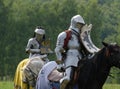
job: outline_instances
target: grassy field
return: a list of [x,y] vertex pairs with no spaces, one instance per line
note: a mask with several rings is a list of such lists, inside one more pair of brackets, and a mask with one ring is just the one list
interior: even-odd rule
[[0,81],[0,89],[14,89],[13,86],[13,82],[11,81]]
[[[9,81],[5,82],[7,81],[0,81],[0,89],[13,89],[13,82]],[[104,89],[120,89],[120,84],[105,84],[103,88]]]
[[120,89],[120,84],[105,84],[103,87],[103,89]]

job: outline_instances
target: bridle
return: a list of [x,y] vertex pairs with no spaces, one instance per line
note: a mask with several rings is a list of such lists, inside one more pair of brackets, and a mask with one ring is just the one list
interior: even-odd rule
[[106,48],[106,52],[105,55],[107,58],[110,57],[110,52],[108,48]]
[[[32,85],[34,85],[33,82],[34,81],[35,82],[37,78],[34,76],[37,76],[28,66],[25,70],[29,72],[30,74],[30,76],[26,77],[28,82],[26,82],[30,85],[31,85],[30,82],[32,82]],[[28,79],[28,77],[29,77],[29,78]],[[33,78],[30,78],[31,77]],[[32,86],[32,87],[33,87],[33,86]]]

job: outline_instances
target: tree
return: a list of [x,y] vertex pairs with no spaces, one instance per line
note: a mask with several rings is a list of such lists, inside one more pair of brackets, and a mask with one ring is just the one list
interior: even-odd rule
[[3,76],[1,77],[3,80],[3,77],[5,74],[6,67],[9,68],[6,66],[4,65],[6,61],[6,57],[5,59],[6,55],[6,51],[5,46],[7,46],[3,43],[6,41],[6,34],[7,34],[6,30],[6,26],[8,19],[7,15],[8,13],[8,9],[4,4],[2,0],[0,0],[0,36],[1,40],[0,45],[1,49],[0,47],[1,54],[0,52],[0,61],[1,59],[0,64],[0,76]]
[[[105,13],[103,15],[105,18],[103,22],[103,24],[104,24],[102,28],[103,30],[102,34],[103,33],[102,37],[103,35],[102,39],[107,42],[112,43],[118,43],[120,46],[120,33],[119,35],[120,31],[120,23],[119,22],[120,18],[120,14],[119,7],[120,1],[118,0],[114,0],[110,2],[103,5],[102,4],[102,8],[101,8],[103,13]],[[111,82],[114,83],[119,83],[120,82],[119,79],[119,72],[118,74],[119,71],[118,70],[114,68],[115,69],[112,69],[111,73],[112,73],[115,78],[116,79],[112,79]]]
[[91,37],[93,41],[93,42],[95,45],[100,47],[101,45],[101,30],[102,32],[101,28],[102,30],[101,26],[102,28],[103,18],[104,20],[103,13],[101,11],[100,6],[97,1],[98,0],[88,0],[90,1],[87,0],[85,1],[83,1],[79,2],[78,7],[78,9],[77,9],[80,14],[84,17],[86,24],[92,24],[93,26],[92,30],[91,31]]
[[[46,34],[47,38],[51,38],[51,46],[53,50],[54,50],[56,43],[57,37],[59,33],[69,28],[71,17],[72,17],[77,14],[80,14],[84,19],[87,25],[88,24],[93,24],[93,26],[91,34],[92,39],[95,45],[100,47],[101,45],[101,41],[104,40],[120,43],[120,37],[119,32],[120,32],[119,28],[120,26],[119,21],[120,17],[119,15],[120,13],[119,8],[120,0],[107,0],[109,1],[103,0],[0,0],[0,29],[0,35],[1,41],[0,45],[1,47],[0,52],[1,50],[0,59],[0,76],[6,75],[10,74],[8,75],[14,76],[14,74],[17,64],[22,60],[29,56],[25,53],[25,49],[28,39],[33,36],[34,31],[36,26],[39,25],[43,26],[46,31]],[[56,60],[55,54],[54,54],[48,57],[52,60]],[[10,72],[8,71],[11,70]]]

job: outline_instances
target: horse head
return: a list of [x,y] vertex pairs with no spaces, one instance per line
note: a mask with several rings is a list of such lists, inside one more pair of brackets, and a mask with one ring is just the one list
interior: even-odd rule
[[118,45],[114,43],[113,45],[113,43],[109,44],[108,43],[102,42],[105,47],[106,51],[105,53],[106,57],[108,57],[109,64],[111,67],[114,66],[118,68],[120,68],[120,46],[118,46]]

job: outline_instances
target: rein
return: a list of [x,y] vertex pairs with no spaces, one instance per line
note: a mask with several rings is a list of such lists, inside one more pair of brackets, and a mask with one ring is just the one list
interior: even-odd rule
[[37,78],[34,76],[38,76],[28,67],[29,70],[33,78],[28,81],[32,81],[32,80]]
[[106,52],[105,56],[108,57],[110,57],[110,52],[108,48],[106,48]]

